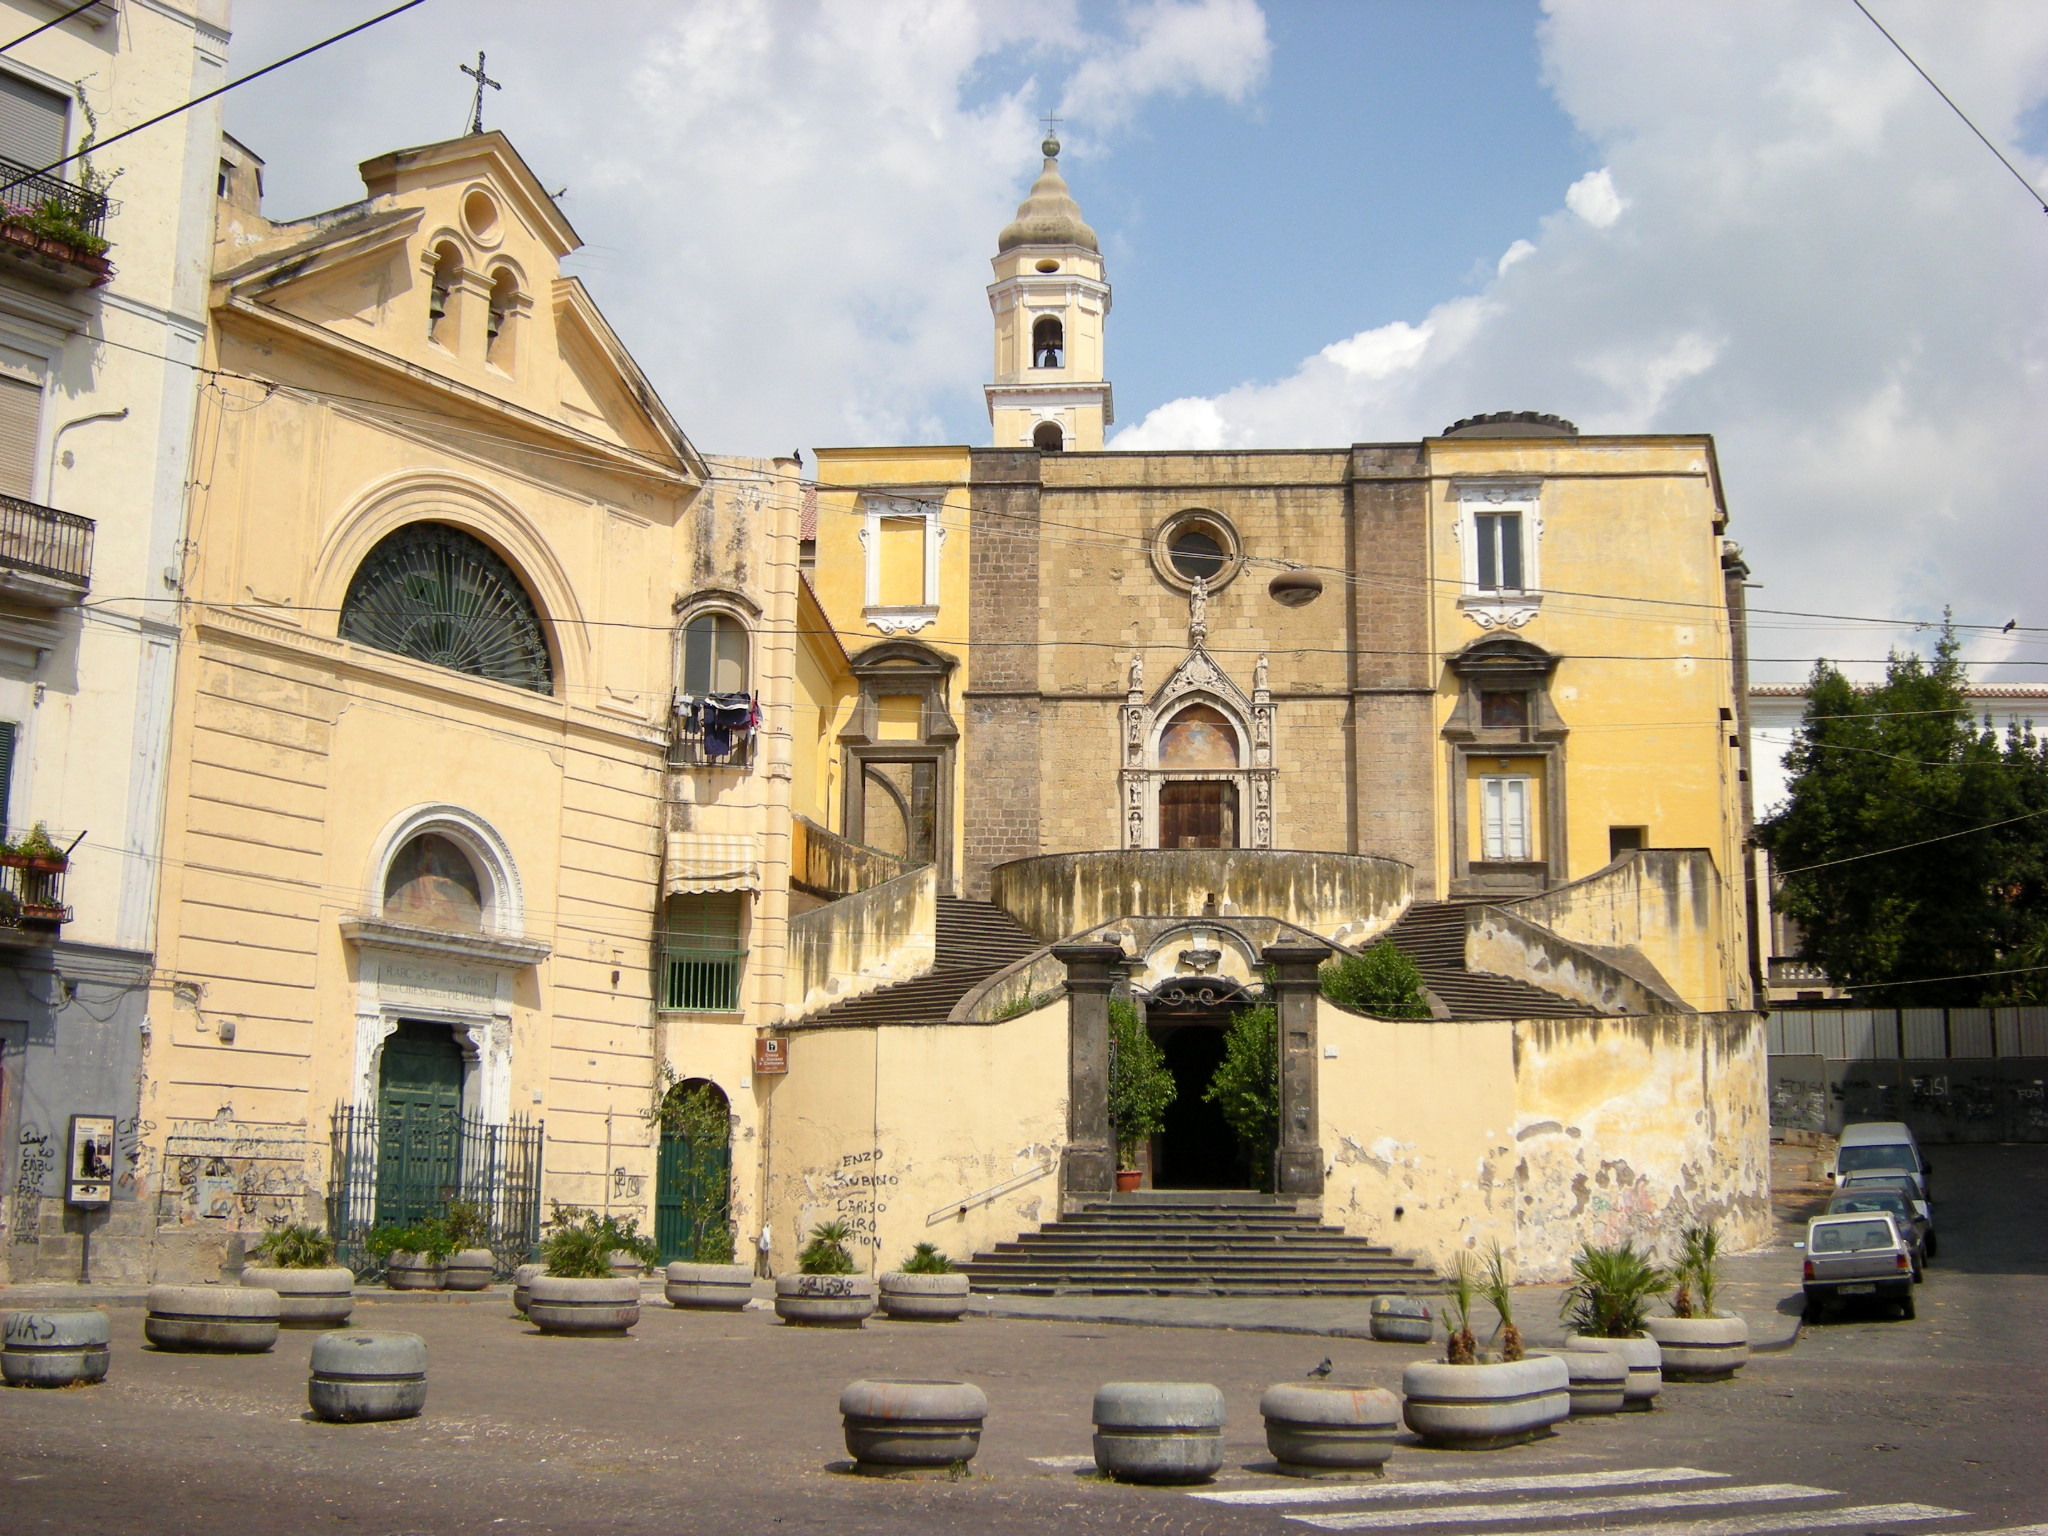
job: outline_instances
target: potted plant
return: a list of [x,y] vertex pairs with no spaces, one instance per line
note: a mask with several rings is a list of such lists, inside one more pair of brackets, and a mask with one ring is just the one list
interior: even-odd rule
[[1117,1156],[1116,1187],[1119,1192],[1135,1191],[1142,1183],[1137,1151],[1149,1138],[1163,1131],[1165,1112],[1176,1096],[1176,1084],[1162,1052],[1151,1038],[1134,1003],[1124,998],[1111,998],[1109,1005],[1110,1051],[1108,1090],[1109,1113]]
[[[1448,1338],[1444,1360],[1416,1362],[1403,1371],[1404,1422],[1429,1445],[1442,1448],[1482,1450],[1524,1443],[1570,1414],[1569,1376],[1565,1361],[1553,1355],[1524,1356],[1520,1334],[1512,1322],[1506,1261],[1495,1243],[1483,1269],[1469,1252],[1456,1252],[1447,1272],[1444,1296]],[[1473,1303],[1483,1293],[1493,1300],[1500,1317],[1500,1358],[1481,1361],[1472,1329]]]
[[54,843],[45,822],[37,821],[29,831],[0,851],[0,865],[22,868],[51,873],[63,872],[69,863],[65,852]]
[[1689,1225],[1681,1235],[1681,1254],[1673,1270],[1675,1285],[1671,1300],[1672,1316],[1647,1318],[1644,1326],[1660,1346],[1663,1379],[1683,1381],[1720,1381],[1730,1379],[1749,1359],[1748,1325],[1741,1315],[1721,1312],[1717,1305],[1720,1276],[1720,1231],[1714,1222]]
[[453,1291],[481,1291],[488,1287],[496,1271],[496,1259],[488,1245],[489,1233],[488,1213],[479,1202],[463,1199],[451,1200],[443,1217],[453,1249],[447,1262],[446,1289]]
[[440,1290],[445,1285],[446,1261],[455,1248],[445,1222],[438,1218],[426,1218],[406,1225],[385,1224],[372,1228],[364,1243],[369,1254],[385,1264],[387,1286],[394,1290]]
[[897,1271],[885,1272],[880,1279],[880,1307],[891,1319],[929,1321],[956,1321],[968,1310],[969,1278],[956,1270],[951,1260],[930,1242],[919,1242]]
[[785,1324],[858,1328],[876,1309],[877,1284],[872,1277],[856,1274],[852,1257],[846,1245],[852,1234],[845,1223],[837,1220],[818,1224],[799,1256],[798,1274],[776,1276],[776,1312]]
[[1624,1404],[1630,1410],[1649,1411],[1661,1386],[1661,1354],[1658,1342],[1644,1330],[1651,1301],[1670,1290],[1671,1276],[1626,1240],[1614,1246],[1586,1244],[1572,1260],[1572,1282],[1565,1294],[1562,1311],[1569,1327],[1568,1348],[1619,1355],[1629,1369]]
[[346,1326],[352,1312],[354,1277],[346,1267],[334,1265],[334,1242],[317,1228],[293,1223],[267,1233],[256,1248],[260,1263],[244,1266],[240,1278],[242,1286],[275,1291],[280,1297],[279,1323],[282,1327],[327,1328]]
[[619,1219],[576,1208],[557,1205],[540,1249],[548,1271],[530,1279],[528,1315],[543,1334],[623,1337],[639,1320],[639,1284],[636,1278],[616,1276],[611,1263],[613,1253],[624,1251],[643,1263],[651,1262],[656,1250],[651,1239],[639,1235],[635,1218]]

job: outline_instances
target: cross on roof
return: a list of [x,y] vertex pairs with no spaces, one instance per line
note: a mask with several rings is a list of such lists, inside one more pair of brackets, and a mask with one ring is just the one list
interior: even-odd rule
[[1061,120],[1055,114],[1049,113],[1045,115],[1046,129],[1048,137],[1056,137],[1057,124]]
[[479,50],[477,66],[473,69],[466,64],[458,66],[461,72],[473,78],[476,82],[469,133],[480,134],[484,131],[483,126],[482,110],[484,88],[501,89],[501,83],[489,77],[485,71],[486,54]]

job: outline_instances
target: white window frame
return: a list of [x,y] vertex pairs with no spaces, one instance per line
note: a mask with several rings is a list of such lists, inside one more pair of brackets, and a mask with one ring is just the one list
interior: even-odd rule
[[[858,536],[864,553],[864,621],[885,634],[912,633],[937,622],[940,606],[940,557],[946,532],[942,519],[944,490],[936,488],[929,493],[868,493],[861,496],[862,525]],[[917,520],[923,521],[923,603],[913,605],[884,605],[881,601],[881,526],[884,519]]]
[[[1479,799],[1480,863],[1528,863],[1538,861],[1536,830],[1534,820],[1538,781],[1533,775],[1505,773],[1481,775]],[[1519,852],[1510,837],[1509,816],[1510,789],[1520,798]]]
[[[1542,602],[1540,558],[1543,526],[1539,482],[1524,481],[1462,481],[1455,486],[1458,514],[1452,529],[1460,547],[1461,580],[1460,609],[1483,629],[1520,629],[1539,614]],[[1481,516],[1517,515],[1520,521],[1521,588],[1482,587],[1480,580]]]

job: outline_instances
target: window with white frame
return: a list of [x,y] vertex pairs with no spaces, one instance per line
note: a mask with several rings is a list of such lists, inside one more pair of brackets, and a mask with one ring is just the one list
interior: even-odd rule
[[936,621],[939,604],[940,551],[945,537],[940,492],[927,499],[904,494],[862,496],[863,521],[860,538],[864,554],[864,619],[885,634],[914,633]]
[[1476,587],[1483,592],[1505,592],[1519,594],[1524,590],[1522,532],[1522,514],[1517,511],[1478,511],[1473,518],[1476,548]]
[[1481,483],[1461,485],[1457,493],[1460,513],[1456,531],[1462,548],[1463,604],[1469,608],[1497,611],[1494,621],[1516,627],[1533,615],[1539,598],[1538,547],[1542,526],[1538,508],[1538,488],[1532,484]]
[[1489,862],[1527,862],[1534,858],[1532,810],[1535,782],[1527,776],[1487,775],[1480,780],[1481,822],[1481,858]]

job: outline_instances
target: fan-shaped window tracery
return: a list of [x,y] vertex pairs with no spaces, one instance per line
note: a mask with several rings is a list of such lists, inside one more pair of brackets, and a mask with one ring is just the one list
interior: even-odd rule
[[356,573],[342,605],[341,638],[369,647],[544,694],[553,693],[552,663],[539,613],[520,578],[506,562],[473,535],[447,524],[424,522],[406,526],[377,543]]

